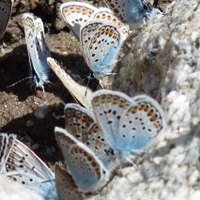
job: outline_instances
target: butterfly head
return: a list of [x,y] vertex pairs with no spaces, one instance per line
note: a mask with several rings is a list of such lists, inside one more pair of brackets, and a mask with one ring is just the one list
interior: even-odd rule
[[151,5],[150,3],[145,0],[141,0],[141,2],[143,9],[143,19],[145,19],[149,18],[155,14],[157,13],[157,9],[154,9]]

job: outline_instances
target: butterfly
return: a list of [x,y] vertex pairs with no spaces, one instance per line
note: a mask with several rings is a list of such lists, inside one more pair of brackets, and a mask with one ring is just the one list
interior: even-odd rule
[[161,132],[165,128],[166,124],[164,113],[161,107],[155,100],[150,97],[146,95],[138,95],[132,98],[128,96],[121,92],[114,91],[108,90],[99,90],[93,94],[92,100],[92,104],[95,117],[99,126],[103,132],[105,138],[112,148],[114,149],[115,155],[121,158],[126,158],[128,159],[134,157],[134,153],[144,150],[151,146],[159,136]]
[[71,103],[67,103],[64,110],[65,116],[65,129],[79,141],[83,143],[88,146],[103,163],[106,168],[110,169],[114,167],[116,159],[113,150],[107,142],[104,137],[102,132],[99,128],[96,122],[96,120],[92,112],[82,107],[77,104]]
[[3,172],[5,175],[13,180],[23,184],[24,185],[28,188],[38,193],[44,197],[44,199],[49,200],[53,200],[57,198],[53,173],[51,171],[41,159],[31,150],[25,145],[23,143],[16,139],[14,144],[10,151],[8,157],[6,162],[5,160],[5,169]]
[[93,71],[95,78],[96,78],[101,81],[104,76],[109,75],[110,75],[113,70],[118,58],[119,51],[123,43],[126,38],[126,35],[121,31],[122,30],[115,25],[117,24],[104,20],[92,20],[87,23],[86,23],[82,26],[80,31],[81,35],[80,41],[83,51],[85,60],[90,69]]
[[55,169],[55,173],[56,187],[58,196],[58,200],[82,200],[84,199],[82,194],[79,192],[77,187],[71,176],[67,171],[67,170],[62,167],[61,167],[57,164],[56,163]]
[[61,150],[70,173],[72,177],[79,189],[81,191],[85,193],[89,192],[93,192],[100,189],[101,188],[105,185],[111,176],[111,173],[107,170],[103,164],[97,157],[91,149],[89,148],[84,144],[76,139],[64,129],[57,127],[55,127],[55,134],[58,145]]
[[80,30],[81,26],[85,24],[87,22],[93,19],[101,20],[105,20],[110,21],[117,24],[118,27],[124,30],[125,34],[129,35],[129,28],[118,20],[113,14],[113,13],[110,9],[106,8],[97,8],[89,4],[81,2],[66,2],[68,3],[63,3],[60,7],[61,14],[68,25],[68,26],[73,32],[79,41],[80,37]]
[[2,39],[5,33],[6,28],[11,14],[13,5],[13,0],[0,0],[0,40]]
[[23,16],[23,22],[27,47],[29,57],[29,61],[31,69],[31,73],[33,78],[33,86],[37,88],[39,87],[43,89],[44,92],[44,83],[49,83],[48,77],[50,72],[50,68],[49,67],[46,60],[50,55],[49,47],[48,46],[45,41],[45,36],[43,24],[42,20],[38,17],[35,21],[34,18],[31,14],[27,13],[26,12]]
[[9,135],[4,133],[1,133],[0,136],[0,174],[5,166],[5,163],[7,160],[11,150],[14,144],[16,139],[16,135],[12,134]]
[[48,63],[51,68],[61,81],[63,84],[68,90],[73,97],[78,103],[82,105],[86,108],[90,110],[92,109],[91,100],[93,90],[91,89],[87,86],[82,85],[74,80],[62,67],[56,60],[50,57],[48,57],[47,60]]
[[110,9],[106,8],[96,8],[86,3],[74,2],[69,2],[61,5],[60,9],[63,17],[80,42],[82,47],[83,51],[84,58],[88,66],[93,72],[95,77],[101,81],[105,75],[109,75],[112,71],[117,61],[117,57],[121,46],[124,40],[126,39],[130,32],[129,27],[124,24],[115,17]]
[[104,0],[105,3],[114,13],[122,22],[129,24],[130,29],[132,30],[136,28],[140,25],[141,25],[144,20],[153,15],[157,12],[156,11],[146,0]]

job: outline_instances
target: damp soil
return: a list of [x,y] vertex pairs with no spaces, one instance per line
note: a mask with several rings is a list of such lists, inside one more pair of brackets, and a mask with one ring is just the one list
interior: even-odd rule
[[[69,93],[51,70],[50,79],[51,83],[45,86],[45,94],[41,89],[33,90],[31,87],[31,81],[25,78],[30,76],[30,71],[28,55],[24,36],[24,30],[22,22],[22,17],[24,13],[29,12],[42,19],[45,27],[46,39],[51,51],[51,56],[62,64],[69,73],[80,76],[85,84],[91,82],[92,86],[96,87],[96,81],[87,81],[88,75],[91,73],[88,68],[83,59],[80,46],[76,38],[66,25],[60,14],[59,8],[62,3],[67,1],[61,0],[15,0],[11,18],[8,25],[4,38],[0,42],[0,132],[5,133],[15,133],[20,140],[26,144],[43,160],[50,165],[63,159],[55,141],[54,132],[54,126],[64,127],[64,105],[74,101]],[[44,118],[40,119],[34,115],[39,106],[45,114]],[[96,6],[102,5],[102,1],[95,0],[89,2]]]

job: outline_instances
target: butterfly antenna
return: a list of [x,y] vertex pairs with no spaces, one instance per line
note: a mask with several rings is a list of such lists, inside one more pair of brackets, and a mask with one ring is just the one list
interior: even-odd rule
[[6,86],[6,88],[10,88],[23,81],[34,77],[25,77],[27,78],[23,78],[23,79],[16,82],[10,85]]

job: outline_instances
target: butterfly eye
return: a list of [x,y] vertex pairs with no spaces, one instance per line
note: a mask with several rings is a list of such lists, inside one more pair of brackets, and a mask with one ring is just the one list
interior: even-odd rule
[[148,9],[147,5],[143,4],[143,8],[144,10],[148,10]]
[[151,5],[147,2],[144,2],[143,0],[142,5],[144,10],[150,12],[152,9]]

